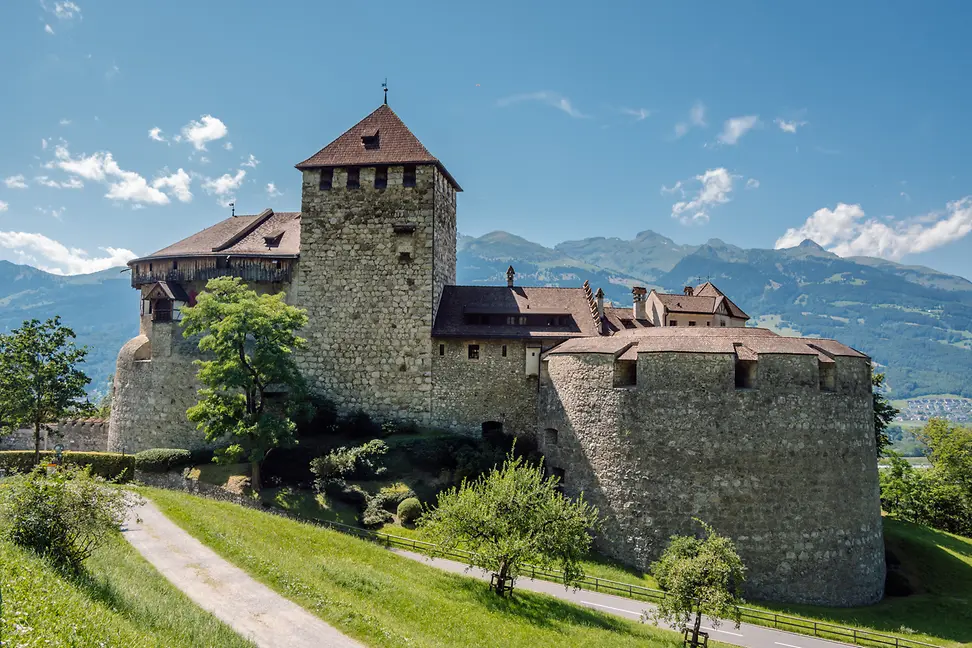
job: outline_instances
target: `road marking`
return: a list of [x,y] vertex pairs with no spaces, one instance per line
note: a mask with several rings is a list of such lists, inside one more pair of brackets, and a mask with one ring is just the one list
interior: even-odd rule
[[722,633],[738,637],[743,637],[743,635],[738,633],[733,632],[714,628],[703,627],[704,630],[713,631]]
[[779,642],[774,642],[776,645],[783,646],[786,648],[801,648],[801,647]]
[[641,612],[634,612],[629,610],[608,606],[595,603],[587,601],[581,601],[582,604],[597,607],[625,613],[630,614],[641,617]]

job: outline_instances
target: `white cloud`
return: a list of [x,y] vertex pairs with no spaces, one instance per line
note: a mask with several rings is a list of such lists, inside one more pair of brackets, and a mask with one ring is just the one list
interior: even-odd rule
[[62,214],[66,211],[66,208],[62,206],[61,208],[56,208],[50,207],[46,208],[38,207],[33,208],[38,212],[45,215],[52,217],[60,222]]
[[228,151],[233,150],[233,146],[231,142],[227,141],[223,146],[224,149]]
[[59,120],[59,125],[63,126],[67,126],[71,124],[72,120],[65,118],[63,118]]
[[170,202],[168,196],[150,184],[138,173],[121,169],[110,152],[99,152],[88,156],[82,155],[77,158],[72,158],[66,146],[62,144],[55,148],[55,163],[58,168],[70,174],[91,181],[107,184],[109,190],[104,196],[110,200],[125,201],[163,205]]
[[190,190],[191,180],[191,176],[180,167],[176,172],[168,176],[159,177],[153,181],[152,187],[159,190],[166,189],[170,189],[171,191],[180,202],[190,202],[193,196]]
[[65,20],[70,20],[76,17],[81,18],[81,9],[77,4],[69,0],[67,1],[60,2],[55,2],[53,12],[58,19]]
[[279,191],[273,182],[271,182],[266,185],[266,192],[270,198],[281,196],[282,192]]
[[0,231],[0,247],[13,251],[16,259],[52,273],[65,275],[91,273],[117,266],[122,266],[138,255],[127,249],[109,247],[98,248],[103,252],[102,256],[92,257],[83,249],[67,247],[59,242],[38,233],[32,233],[9,231]]
[[685,192],[682,181],[678,181],[671,187],[667,187],[663,185],[661,188],[661,194],[672,194],[678,192],[684,197],[685,196]]
[[77,177],[72,177],[65,181],[61,182],[51,179],[46,176],[38,176],[34,178],[36,183],[49,188],[72,189],[82,189],[84,186],[83,182]]
[[504,107],[519,103],[526,101],[533,101],[540,102],[557,109],[575,118],[587,118],[588,116],[577,110],[569,99],[557,93],[548,91],[535,92],[516,95],[500,99],[497,103],[498,106]]
[[8,189],[26,189],[27,185],[25,181],[25,177],[21,174],[8,177],[4,179],[4,183]]
[[745,184],[746,189],[757,189],[760,185],[760,181],[754,178],[749,178]]
[[621,108],[621,112],[625,114],[629,115],[635,118],[635,121],[641,121],[645,119],[651,115],[650,111],[644,108],[633,109],[629,108]]
[[8,210],[9,209],[9,205],[8,203],[1,200],[0,201],[0,212],[4,212]]
[[[708,222],[710,210],[715,206],[729,202],[734,180],[739,177],[729,173],[725,168],[709,169],[703,174],[695,177],[694,180],[698,181],[701,185],[698,192],[689,200],[676,202],[672,208],[672,217],[677,219],[684,224],[703,223]],[[684,193],[684,189],[682,183],[677,183],[669,192],[677,188]]]
[[152,127],[148,132],[148,136],[151,140],[161,142],[167,142],[167,140],[162,134],[162,130],[158,127]]
[[691,108],[689,113],[688,120],[677,123],[675,127],[675,134],[676,138],[683,137],[692,127],[703,127],[707,126],[705,119],[706,106],[701,101],[697,101]]
[[228,134],[228,130],[225,124],[219,119],[207,114],[201,117],[199,121],[190,121],[182,130],[182,139],[192,143],[196,150],[206,150],[206,143],[213,141],[218,140],[224,137]]
[[252,154],[250,154],[247,160],[240,165],[247,167],[254,168],[261,162]]
[[240,168],[234,176],[227,173],[217,178],[206,178],[201,187],[209,194],[215,195],[221,199],[219,202],[224,206],[234,199],[233,193],[240,187],[246,175],[246,171]]
[[42,138],[41,143],[42,141],[41,146],[42,150],[46,150],[48,147],[48,143],[47,139]]
[[776,249],[792,247],[808,238],[842,256],[867,255],[897,260],[907,255],[929,251],[967,236],[972,230],[972,195],[959,200],[948,203],[944,212],[936,212],[901,221],[887,219],[867,218],[861,206],[839,203],[834,210],[824,208],[817,210],[800,228],[790,228],[776,243]]
[[751,115],[747,116],[742,116],[729,119],[724,124],[723,132],[718,136],[718,142],[729,145],[735,145],[742,136],[759,124],[759,119],[758,115]]
[[796,133],[799,128],[808,124],[806,121],[787,121],[781,118],[776,118],[775,122],[781,130],[787,133]]
[[45,24],[44,29],[45,32],[50,35],[55,35],[55,33],[53,29],[50,24]]

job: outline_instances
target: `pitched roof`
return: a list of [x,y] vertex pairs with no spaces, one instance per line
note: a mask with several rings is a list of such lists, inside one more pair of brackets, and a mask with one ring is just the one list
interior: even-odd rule
[[[503,338],[565,338],[581,336],[598,336],[599,332],[591,316],[589,301],[583,288],[482,286],[444,286],[432,332],[434,337]],[[567,315],[571,319],[568,325],[560,326],[531,323],[523,326],[506,324],[504,316],[533,315]],[[467,315],[493,315],[504,323],[475,324],[467,323]]]
[[707,281],[694,289],[692,295],[656,293],[663,305],[671,312],[710,314],[716,313],[720,305],[724,304],[731,317],[748,320],[749,316],[720,290],[713,284]]
[[[297,257],[300,251],[300,212],[275,212],[268,209],[257,215],[242,215],[228,218],[167,247],[139,259],[132,260],[129,264],[147,259],[172,257],[237,255],[242,256]],[[268,247],[266,238],[271,235],[280,237],[275,247]]]
[[[461,191],[459,185],[438,159],[433,156],[386,103],[378,108],[314,155],[295,166],[299,169],[334,167],[415,164],[434,164],[446,176],[457,191]],[[367,147],[364,139],[370,139]]]
[[628,329],[635,329],[652,327],[653,323],[648,319],[635,319],[631,308],[605,307],[604,312],[605,327],[607,332],[612,333]]

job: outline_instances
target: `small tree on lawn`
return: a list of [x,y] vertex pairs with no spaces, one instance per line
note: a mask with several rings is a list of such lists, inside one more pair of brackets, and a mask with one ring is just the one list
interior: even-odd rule
[[[229,436],[235,443],[217,453],[215,460],[228,463],[246,460],[251,464],[252,487],[257,491],[261,489],[260,471],[261,463],[272,449],[295,444],[296,410],[303,405],[303,382],[292,353],[305,343],[296,333],[307,321],[305,311],[285,303],[283,293],[258,295],[238,278],[224,277],[210,280],[194,306],[184,308],[182,321],[184,337],[200,335],[199,349],[213,359],[197,360],[199,381],[205,386],[199,391],[200,401],[187,410],[187,415],[212,443]],[[286,393],[280,403],[271,405],[267,394]]]
[[85,361],[88,348],[75,346],[75,332],[62,324],[58,316],[44,322],[34,319],[24,322],[21,327],[0,338],[0,424],[7,430],[25,427],[34,429],[35,462],[39,460],[42,429],[52,433],[54,424],[66,417],[90,414],[94,409],[86,399],[86,387],[90,382],[88,376],[75,366]]
[[461,544],[472,553],[472,564],[493,574],[491,589],[501,596],[511,591],[523,564],[529,562],[544,568],[559,567],[564,573],[564,585],[578,583],[585,576],[579,562],[587,553],[591,543],[591,532],[598,523],[598,511],[581,498],[573,501],[559,492],[557,477],[544,477],[542,465],[533,465],[510,453],[504,465],[470,483],[464,480],[461,486],[439,494],[436,508],[428,510],[420,522],[430,539],[446,550]]
[[[646,611],[642,616],[656,622],[663,620],[691,632],[690,646],[698,646],[702,615],[711,617],[714,625],[718,625],[720,619],[731,618],[739,627],[741,598],[737,591],[744,579],[745,568],[730,539],[716,533],[711,526],[697,519],[705,534],[704,538],[674,535],[659,561],[652,564],[651,571],[666,595],[653,611]],[[694,613],[694,624],[690,631],[687,626]]]

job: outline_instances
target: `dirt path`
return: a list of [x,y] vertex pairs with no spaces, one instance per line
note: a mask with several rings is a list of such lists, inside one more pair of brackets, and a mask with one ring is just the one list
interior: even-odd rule
[[164,516],[152,502],[129,511],[123,533],[127,540],[164,576],[198,605],[211,613],[261,648],[364,648],[362,644],[347,637],[317,617],[253,579],[242,570],[227,562]]

